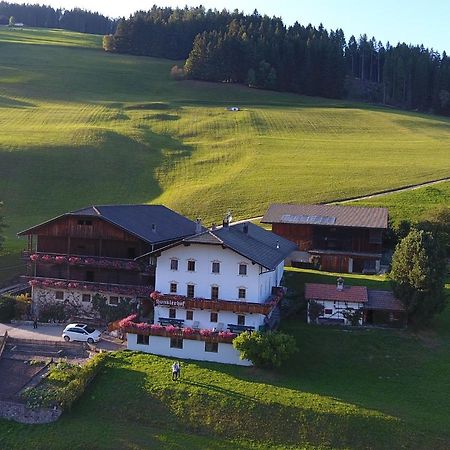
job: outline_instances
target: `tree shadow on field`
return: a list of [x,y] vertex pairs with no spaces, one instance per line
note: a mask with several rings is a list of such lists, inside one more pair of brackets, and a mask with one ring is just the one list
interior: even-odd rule
[[[149,203],[163,192],[156,175],[169,168],[180,159],[191,155],[192,148],[169,136],[156,133],[145,126],[138,129],[135,139],[110,131],[90,128],[83,130],[81,135],[73,137],[82,144],[74,146],[27,148],[11,152],[0,152],[0,190],[2,198],[9,207],[10,222],[21,228],[32,225],[55,215],[92,204],[120,204]],[[11,235],[21,230],[11,227],[8,231]]]
[[3,108],[15,108],[20,109],[36,107],[36,105],[30,102],[25,101],[5,96],[0,96],[0,109]]

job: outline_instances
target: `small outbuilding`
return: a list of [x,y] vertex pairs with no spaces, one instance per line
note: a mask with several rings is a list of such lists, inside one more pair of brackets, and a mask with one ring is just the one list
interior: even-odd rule
[[394,295],[392,291],[372,290],[364,286],[344,286],[343,278],[338,278],[336,285],[315,283],[305,283],[305,299],[307,303],[307,319],[308,323],[326,324],[349,325],[348,313],[359,312],[359,325],[365,325],[384,326],[398,328],[404,328],[407,324],[407,314],[403,305]]

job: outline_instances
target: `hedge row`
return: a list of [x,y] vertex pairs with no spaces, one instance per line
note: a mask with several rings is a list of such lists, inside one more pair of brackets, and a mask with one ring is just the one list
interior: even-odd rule
[[89,362],[82,366],[74,365],[63,362],[58,363],[51,369],[45,382],[33,388],[26,390],[22,396],[26,399],[28,407],[49,407],[58,406],[65,410],[70,409],[74,402],[81,397],[89,384],[104,366],[107,355],[106,353],[100,353],[93,357]]

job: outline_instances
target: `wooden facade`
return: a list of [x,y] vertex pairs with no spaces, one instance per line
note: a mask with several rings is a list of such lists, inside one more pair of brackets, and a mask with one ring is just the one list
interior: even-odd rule
[[29,275],[36,277],[100,283],[150,286],[154,286],[154,268],[149,268],[144,259],[140,263],[127,268],[125,263],[152,250],[151,244],[102,219],[89,216],[63,216],[52,221],[36,227],[27,232],[28,238],[28,249],[26,253],[27,257],[31,258],[35,256],[30,267]]
[[335,272],[375,272],[381,258],[383,229],[375,229],[352,227],[326,226],[321,225],[273,223],[272,228],[273,232],[296,243],[300,251],[309,253],[317,266],[326,271]]

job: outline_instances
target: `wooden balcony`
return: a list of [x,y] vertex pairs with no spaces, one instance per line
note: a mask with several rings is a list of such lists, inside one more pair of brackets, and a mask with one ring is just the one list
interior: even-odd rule
[[130,259],[105,257],[87,256],[78,256],[58,253],[43,253],[41,252],[31,253],[25,250],[22,254],[22,259],[36,263],[58,265],[65,265],[85,267],[101,268],[105,269],[118,270],[137,271],[152,274],[155,272],[155,267],[142,264]]
[[235,313],[254,313],[268,315],[278,304],[284,296],[284,289],[278,287],[273,289],[273,294],[263,303],[259,303],[242,301],[220,300],[214,300],[202,298],[189,298],[185,296],[166,294],[162,294],[155,292],[150,294],[156,306],[164,306],[172,308],[193,309],[202,309],[217,311],[231,311]]

